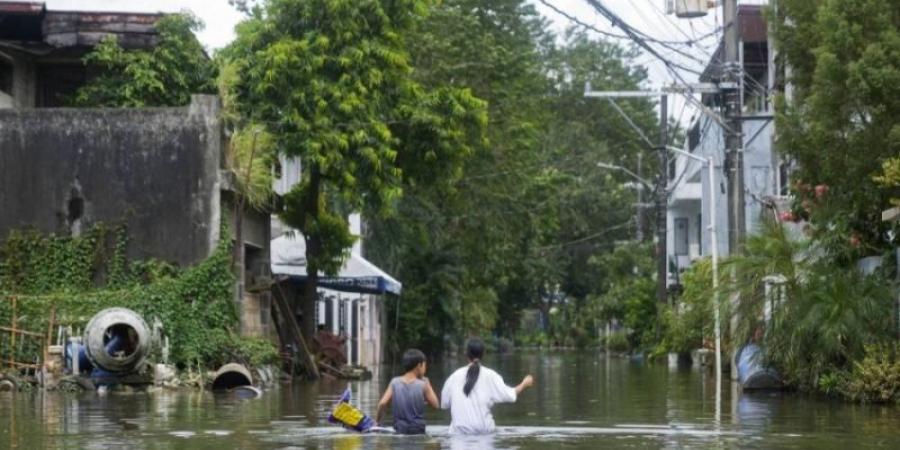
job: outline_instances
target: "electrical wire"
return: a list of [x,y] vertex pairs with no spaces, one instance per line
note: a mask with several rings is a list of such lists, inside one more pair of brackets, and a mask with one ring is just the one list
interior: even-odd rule
[[[619,39],[631,40],[631,37],[606,31],[585,22],[560,9],[546,0],[537,0],[542,4],[553,11],[557,14],[578,25],[584,28],[605,36],[612,38]],[[708,33],[686,41],[672,40],[664,40],[652,37],[638,30],[634,30],[647,41],[659,44],[692,46],[697,45],[702,41],[716,35],[719,30],[714,30]]]
[[630,25],[609,9],[599,0],[586,0],[596,11],[609,20],[613,25],[618,27],[630,37],[638,45],[661,61],[669,72],[685,87],[686,92],[681,93],[686,100],[702,110],[712,117],[726,130],[731,130],[730,126],[712,110],[694,97],[695,92],[690,85],[680,73],[676,69],[681,69],[700,75],[700,72],[686,68],[664,57],[655,49],[649,45],[645,39],[635,33],[634,29]]
[[591,235],[586,236],[575,240],[563,243],[540,247],[535,248],[539,251],[548,250],[566,247],[602,237],[610,232],[625,228],[632,224],[635,219],[630,219],[622,224],[615,225],[604,229]]

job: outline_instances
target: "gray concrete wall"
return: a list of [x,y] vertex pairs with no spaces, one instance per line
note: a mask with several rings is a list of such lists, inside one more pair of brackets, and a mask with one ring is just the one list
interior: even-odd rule
[[112,223],[127,220],[131,240],[130,257],[138,259],[157,258],[185,266],[199,262],[210,254],[219,238],[220,208],[219,171],[222,159],[222,136],[218,98],[211,96],[195,96],[191,106],[180,108],[116,109],[0,109],[0,240],[12,230],[30,226],[44,233],[75,234],[98,222]]

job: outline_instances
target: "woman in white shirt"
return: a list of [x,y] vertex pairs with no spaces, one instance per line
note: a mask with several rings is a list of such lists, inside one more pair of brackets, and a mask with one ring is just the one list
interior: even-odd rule
[[457,370],[447,379],[442,389],[441,402],[441,409],[450,409],[451,413],[450,434],[482,434],[494,432],[495,425],[490,409],[495,403],[514,403],[521,392],[533,385],[533,376],[527,375],[517,387],[508,387],[500,375],[491,369],[482,366],[480,361],[484,352],[484,343],[479,339],[470,339],[467,344],[468,365]]

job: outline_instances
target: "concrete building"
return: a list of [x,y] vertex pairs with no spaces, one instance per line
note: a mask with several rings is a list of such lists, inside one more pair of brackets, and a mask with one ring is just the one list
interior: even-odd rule
[[[760,5],[740,5],[738,13],[741,41],[741,63],[745,74],[742,87],[744,109],[743,113],[745,200],[747,233],[752,234],[758,230],[762,216],[771,212],[769,205],[780,204],[788,193],[789,166],[780,158],[774,147],[774,131],[772,95],[778,83],[774,61],[775,54]],[[708,254],[710,248],[709,219],[711,213],[707,173],[703,165],[684,156],[673,155],[669,172],[671,195],[669,199],[667,219],[667,236],[670,273],[669,284],[679,283],[679,274],[695,260]],[[729,255],[726,175],[723,167],[725,146],[723,129],[710,117],[702,115],[691,122],[687,132],[685,150],[705,158],[713,158],[716,162],[717,191],[720,195],[717,202],[718,244],[722,256]],[[721,75],[721,66],[716,62],[722,60],[723,49],[721,45],[700,77],[700,82],[718,82]],[[713,109],[718,108],[718,95],[703,95],[702,102]]]
[[217,96],[195,95],[190,105],[181,107],[128,109],[84,108],[58,108],[61,101],[88,80],[89,72],[79,59],[104,37],[115,34],[124,46],[147,47],[157,41],[153,25],[161,15],[47,11],[41,3],[0,3],[0,133],[0,241],[12,230],[30,228],[49,234],[76,236],[97,223],[126,224],[130,241],[127,254],[131,260],[158,259],[184,268],[207,259],[224,237],[242,243],[247,257],[236,293],[245,335],[269,336],[271,317],[268,292],[251,293],[243,289],[269,278],[269,211],[244,211],[242,236],[221,236],[223,221],[233,233],[237,202],[234,177],[226,165],[227,143]]
[[80,59],[103,39],[114,35],[121,47],[128,49],[153,47],[158,37],[154,27],[161,14],[117,13],[78,11],[48,11],[42,2],[1,2],[0,7],[0,107],[55,107],[63,105],[67,97],[71,95],[91,77],[93,69],[84,65]]

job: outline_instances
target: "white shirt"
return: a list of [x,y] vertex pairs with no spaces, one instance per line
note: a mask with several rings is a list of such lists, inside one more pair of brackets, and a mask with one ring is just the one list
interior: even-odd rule
[[494,432],[495,423],[490,410],[495,403],[511,403],[516,402],[517,396],[515,389],[506,385],[501,376],[491,369],[481,366],[478,378],[470,394],[466,396],[463,390],[466,380],[468,365],[455,371],[446,381],[442,389],[441,404],[441,409],[451,409],[451,424],[449,430],[450,434],[482,434]]

